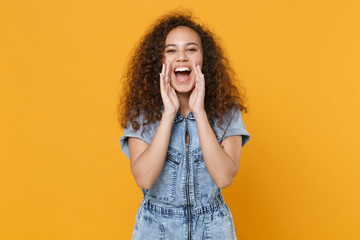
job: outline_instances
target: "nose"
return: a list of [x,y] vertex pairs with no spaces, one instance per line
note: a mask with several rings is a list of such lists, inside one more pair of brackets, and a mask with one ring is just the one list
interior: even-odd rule
[[182,51],[180,51],[177,58],[177,61],[187,61],[188,59],[186,53]]

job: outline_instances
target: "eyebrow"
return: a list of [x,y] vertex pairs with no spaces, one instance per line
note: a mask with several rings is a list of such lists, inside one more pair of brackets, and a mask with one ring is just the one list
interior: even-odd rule
[[[193,42],[188,43],[186,44],[187,46],[191,45],[195,45],[200,48],[198,44]],[[176,47],[176,44],[169,44],[165,46],[165,48],[170,47]]]

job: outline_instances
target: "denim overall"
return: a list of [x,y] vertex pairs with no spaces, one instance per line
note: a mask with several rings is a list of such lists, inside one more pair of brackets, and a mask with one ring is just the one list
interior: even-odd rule
[[[149,190],[142,189],[144,197],[138,210],[132,240],[155,240],[159,239],[178,240],[200,240],[205,239],[222,240],[232,240],[236,238],[233,220],[228,207],[224,201],[220,190],[213,181],[206,168],[200,145],[195,119],[191,111],[186,119],[179,111],[174,120],[168,151],[163,169],[157,180]],[[227,137],[234,135],[242,135],[242,146],[249,140],[250,136],[245,128],[240,111],[233,111],[229,124],[225,117],[222,125],[222,129],[218,128],[215,121],[215,131],[219,143]],[[124,133],[120,140],[122,150],[129,159],[128,137],[136,137],[150,144],[159,125],[159,122],[142,133],[142,127],[136,132],[132,129],[130,124],[124,129]],[[186,141],[186,132],[190,138]],[[139,120],[140,126],[142,121],[140,116]]]

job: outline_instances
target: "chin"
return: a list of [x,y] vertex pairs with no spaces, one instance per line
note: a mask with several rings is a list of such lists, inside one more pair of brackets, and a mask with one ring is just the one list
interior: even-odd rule
[[190,88],[192,89],[176,89],[174,90],[178,93],[186,94],[190,94],[194,88]]
[[193,82],[185,84],[178,84],[180,83],[171,84],[174,89],[177,93],[191,93],[195,86],[195,82],[193,80]]

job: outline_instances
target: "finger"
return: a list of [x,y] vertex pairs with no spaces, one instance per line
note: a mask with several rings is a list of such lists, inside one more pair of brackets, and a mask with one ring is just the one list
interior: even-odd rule
[[163,62],[162,66],[161,75],[163,79],[164,77],[165,69],[165,65]]
[[164,90],[164,81],[161,73],[159,73],[160,79],[160,91],[163,92]]
[[162,79],[164,75],[165,67],[163,63],[162,66],[162,67],[160,75]]
[[205,83],[204,74],[201,72],[200,65],[197,65],[197,67],[199,75],[199,79],[200,87],[203,88],[205,87]]
[[161,74],[162,75],[162,79],[164,88],[165,91],[166,88],[166,77],[165,79],[166,73],[166,65],[167,64],[163,63],[163,70]]
[[199,75],[199,78],[201,78],[202,74],[200,67],[200,65],[197,65],[196,67],[198,75]]
[[163,79],[164,77],[164,84],[165,88],[164,88],[167,93],[169,91],[169,87],[168,82],[169,81],[168,76],[168,67],[169,69],[168,63],[165,63],[165,69]]
[[170,80],[171,66],[169,62],[168,61],[167,66],[166,71],[167,69],[166,74],[167,83],[171,84],[170,83]]
[[168,94],[171,89],[170,83],[169,74],[170,63],[166,63],[166,70],[165,75],[166,83],[165,81],[166,89],[166,90]]
[[199,89],[201,86],[199,80],[200,82],[200,76],[196,65],[194,64],[196,63],[193,64],[194,66],[196,79],[195,84],[196,98],[197,96],[198,91],[199,93]]
[[195,99],[197,99],[198,92],[199,88],[199,86],[198,82],[195,82],[195,85],[193,90]]
[[199,78],[198,73],[195,63],[193,61],[193,65],[192,63],[195,75],[195,80],[197,83],[198,79],[198,76]]
[[163,62],[162,67],[161,74],[164,74],[165,68],[165,64]]
[[174,96],[175,97],[177,98],[177,95],[175,89],[171,87],[171,92]]

